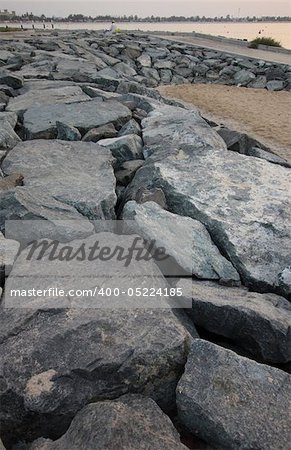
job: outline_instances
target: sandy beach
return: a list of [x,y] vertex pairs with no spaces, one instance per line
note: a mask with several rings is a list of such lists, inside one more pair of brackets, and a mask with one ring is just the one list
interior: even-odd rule
[[287,92],[272,92],[261,89],[251,89],[242,87],[204,84],[199,84],[195,85],[189,85],[163,86],[158,89],[163,95],[190,103],[196,106],[206,118],[211,119],[232,129],[247,133],[272,149],[272,151],[287,160],[291,163],[291,93]]

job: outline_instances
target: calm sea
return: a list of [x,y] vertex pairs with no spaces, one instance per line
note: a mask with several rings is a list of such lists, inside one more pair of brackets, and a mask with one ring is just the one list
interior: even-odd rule
[[[251,40],[258,36],[268,36],[280,41],[283,47],[291,49],[291,23],[276,23],[271,23],[186,23],[121,23],[119,26],[120,29],[127,30],[158,31],[183,32],[191,32],[195,31],[201,33],[217,36],[221,36],[234,38]],[[108,28],[110,24],[106,23],[56,23],[54,28],[65,29],[94,29],[98,30]],[[38,23],[34,25],[37,28],[42,28],[42,24]],[[25,28],[31,27],[30,23],[24,23]],[[20,27],[20,23],[14,25]],[[46,25],[50,29],[50,23]],[[1,27],[5,24],[0,24]]]

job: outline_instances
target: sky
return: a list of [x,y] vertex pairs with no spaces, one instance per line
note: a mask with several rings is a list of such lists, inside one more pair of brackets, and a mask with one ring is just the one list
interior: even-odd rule
[[79,13],[93,16],[106,14],[117,15],[127,15],[136,14],[141,17],[154,15],[167,16],[173,15],[194,16],[224,16],[228,14],[232,16],[245,16],[280,15],[282,16],[291,15],[291,1],[259,0],[247,1],[239,0],[205,0],[191,1],[183,0],[179,1],[175,0],[138,0],[134,1],[120,0],[107,1],[89,0],[6,0],[0,0],[0,9],[16,10],[17,13],[32,12],[36,14],[44,14],[48,16],[66,16],[72,13]]

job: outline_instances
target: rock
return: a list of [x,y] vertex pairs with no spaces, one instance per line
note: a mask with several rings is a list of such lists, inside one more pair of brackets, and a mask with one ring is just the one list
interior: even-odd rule
[[248,70],[243,69],[234,74],[234,79],[236,83],[241,85],[244,86],[251,82],[252,81],[256,78],[255,74]]
[[109,122],[109,124],[101,126],[97,128],[94,128],[88,131],[85,135],[82,140],[85,142],[96,142],[101,140],[102,139],[112,138],[116,137],[118,133],[113,124]]
[[[25,180],[25,186],[16,188],[15,192],[1,199],[0,223],[3,224],[4,220],[36,218],[50,221],[53,230],[58,224],[57,220],[82,219],[84,223],[79,226],[87,232],[92,229],[86,218],[93,220],[104,219],[115,219],[114,209],[116,200],[115,192],[115,180],[112,167],[112,156],[108,150],[92,143],[39,140],[24,142],[14,147],[2,163],[3,170],[6,174],[17,173],[21,170]],[[72,227],[76,226],[78,229],[79,223],[74,223]]]
[[4,149],[4,150],[13,148],[17,143],[21,141],[19,137],[15,132],[12,126],[11,125],[11,116],[6,118],[6,114],[4,113],[0,113],[0,145],[0,149]]
[[0,112],[0,123],[2,120],[6,120],[11,126],[14,129],[17,123],[18,118],[16,113],[10,112]]
[[0,84],[0,91],[4,93],[9,97],[13,97],[15,96],[15,92],[14,89],[6,85]]
[[[96,403],[92,403],[84,407],[73,420],[67,432],[57,441],[46,444],[45,450],[66,450],[79,449],[94,450],[117,447],[121,449],[134,450],[139,449],[180,450],[187,449],[181,443],[179,435],[171,421],[160,409],[152,399],[137,395],[132,395],[128,394],[120,397],[119,399],[112,401],[101,401]],[[34,450],[43,449],[41,440],[39,447],[33,447]]]
[[285,295],[290,301],[291,299],[291,266],[289,266],[285,268],[284,269],[278,276],[278,285],[284,296]]
[[62,121],[70,124],[76,128],[83,134],[93,128],[110,123],[112,123],[119,128],[131,118],[131,111],[120,103],[113,100],[107,101],[94,100],[78,103],[53,105],[34,107],[27,110],[24,115],[23,125],[28,139],[36,139],[40,138],[51,139],[56,137],[56,121]]
[[145,160],[133,160],[129,161],[125,161],[119,168],[118,171],[115,172],[115,176],[118,183],[122,184],[123,186],[127,186],[129,183],[133,178],[137,170],[143,165],[144,161]]
[[[72,419],[79,410],[87,404],[101,400],[116,398],[127,393],[140,393],[152,398],[167,411],[175,406],[175,388],[184,366],[190,344],[193,339],[173,312],[159,296],[143,299],[125,296],[121,299],[113,296],[103,299],[70,296],[71,308],[59,309],[67,300],[57,296],[44,299],[21,298],[21,305],[34,304],[29,308],[9,308],[10,300],[16,307],[15,298],[9,298],[8,293],[15,284],[27,286],[33,282],[35,288],[49,286],[53,277],[55,285],[61,284],[64,289],[92,289],[97,285],[125,290],[129,287],[153,286],[166,287],[160,272],[152,261],[132,261],[129,268],[117,256],[106,262],[97,259],[88,265],[88,261],[73,261],[49,260],[48,254],[39,261],[36,254],[28,262],[26,249],[17,260],[6,284],[5,308],[1,310],[0,319],[2,344],[0,370],[1,375],[0,412],[2,437],[6,441],[31,440],[41,436],[56,439],[65,433]],[[121,245],[126,249],[131,246],[135,236],[120,236],[109,233],[100,233],[84,240],[69,242],[75,253],[82,243],[88,251],[97,241],[101,248],[109,245],[113,249]],[[25,353],[26,357],[20,360],[19,355]],[[51,308],[53,300],[58,309]]]
[[0,61],[7,62],[10,58],[14,56],[15,55],[11,52],[6,50],[0,50]]
[[57,139],[68,141],[80,141],[82,137],[78,129],[74,127],[59,121],[56,122],[57,135]]
[[152,68],[143,67],[141,70],[141,73],[147,78],[155,80],[157,82],[161,81],[160,80],[159,72],[156,69]]
[[291,377],[286,373],[275,368],[257,363],[206,341],[195,339],[184,372],[177,388],[177,402],[179,418],[186,427],[193,433],[204,439],[215,447],[236,450],[244,448],[249,449],[253,448],[269,450],[289,448],[289,421],[288,406],[290,399]]
[[90,100],[89,96],[85,94],[79,86],[64,86],[66,87],[59,88],[53,89],[55,88],[37,90],[29,91],[22,95],[10,99],[9,103],[7,107],[7,111],[15,112],[19,114],[23,114],[27,109],[34,107],[49,105],[53,105],[65,103],[69,103],[80,102]]
[[152,58],[153,62],[166,58],[170,53],[170,51],[166,48],[157,47],[156,45],[153,47],[147,47],[146,50],[146,54],[150,56]]
[[122,52],[122,54],[126,55],[129,59],[135,60],[140,57],[141,53],[141,49],[140,48],[138,45],[131,44],[127,44],[125,48]]
[[131,67],[127,64],[123,62],[120,62],[114,66],[114,70],[115,70],[123,76],[130,77],[137,75],[136,71]]
[[275,154],[257,147],[252,147],[248,149],[248,155],[260,158],[275,164],[279,164],[286,167],[291,167],[289,163],[287,161],[280,157]]
[[131,134],[137,134],[139,137],[142,134],[140,125],[133,119],[132,119],[122,127],[118,133],[118,136],[123,136]]
[[169,70],[165,69],[161,69],[160,72],[160,74],[161,82],[165,84],[169,84],[171,82],[172,78],[172,72]]
[[[254,356],[271,363],[286,363],[291,361],[291,304],[282,297],[272,294],[260,294],[239,288],[220,286],[212,282],[201,282],[193,281],[192,292],[192,311],[187,310],[195,324],[212,333],[228,338]],[[179,285],[183,286],[183,281]]]
[[139,63],[141,67],[144,67],[151,68],[152,64],[152,62],[151,58],[148,54],[144,53],[142,55],[137,58],[137,63]]
[[257,89],[264,89],[266,87],[267,81],[266,77],[263,75],[257,77],[255,77],[257,78],[253,80],[255,81],[251,81],[248,86],[249,87]]
[[161,61],[156,61],[154,64],[154,68],[157,69],[174,69],[172,68],[176,65],[175,64],[173,61],[167,60],[159,60]]
[[140,137],[134,134],[130,135],[127,135],[109,139],[102,139],[97,143],[101,146],[107,147],[111,152],[114,157],[117,161],[117,166],[128,160],[140,159],[143,157],[142,148],[143,150],[143,145],[142,141]]
[[221,139],[195,112],[168,106],[159,106],[143,122],[144,155],[146,162],[137,173],[127,190],[127,200],[135,199],[138,190],[158,188],[162,189],[166,197],[168,208],[171,212],[198,220],[204,224],[221,253],[229,259],[240,274],[244,283],[253,289],[265,292],[272,291],[276,284],[277,276],[289,263],[289,248],[291,216],[290,199],[287,193],[290,189],[289,169],[256,158],[252,158],[233,152],[227,152]]
[[188,217],[181,217],[164,210],[154,202],[149,202],[139,205],[135,202],[128,202],[125,206],[123,212],[123,219],[132,221],[130,227],[138,234],[149,240],[155,240],[157,246],[165,248],[167,254],[182,268],[186,275],[190,275],[202,279],[214,279],[218,280],[221,278],[239,282],[239,275],[230,263],[220,254],[218,249],[213,243],[209,234],[203,224]]
[[278,80],[270,80],[272,81],[268,81],[266,85],[266,88],[271,91],[279,91],[284,89],[284,81]]
[[118,94],[111,92],[107,92],[103,90],[99,89],[95,87],[83,85],[82,88],[83,92],[92,98],[100,98],[104,100],[111,100],[120,97],[119,94]]
[[21,76],[14,74],[13,74],[10,72],[6,72],[2,70],[0,70],[0,84],[4,84],[14,89],[18,89],[22,87],[23,85],[23,79]]
[[[95,82],[98,76],[98,71],[95,63],[84,60],[79,60],[77,59],[73,60],[65,59],[61,59],[58,63],[56,67],[54,72],[52,72],[53,78],[59,80],[71,80],[77,82]],[[103,63],[103,67],[107,67],[105,63]]]
[[267,80],[267,81],[278,80],[284,80],[285,78],[285,74],[282,68],[278,67],[271,67],[266,69],[265,73]]
[[239,62],[239,66],[244,69],[247,69],[252,71],[256,69],[256,66],[252,61],[248,60],[244,60]]
[[182,77],[186,78],[192,76],[193,76],[193,72],[192,68],[187,67],[189,68],[184,67],[176,66],[173,70],[175,73]]
[[207,65],[203,64],[198,64],[193,66],[193,74],[196,74],[196,76],[200,75],[201,76],[205,76],[208,70],[210,70],[210,69]]

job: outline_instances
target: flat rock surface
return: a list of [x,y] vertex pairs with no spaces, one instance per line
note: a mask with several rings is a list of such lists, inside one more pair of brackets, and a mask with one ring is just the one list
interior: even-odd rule
[[167,253],[174,259],[185,272],[188,275],[203,279],[215,279],[219,280],[221,278],[239,281],[239,275],[229,261],[222,256],[211,240],[210,236],[203,224],[188,217],[182,217],[163,210],[160,206],[153,202],[149,202],[139,205],[135,202],[128,202],[125,206],[123,212],[123,219],[130,221],[129,226],[137,233],[148,239],[155,240],[157,246],[165,248]]
[[270,450],[277,449],[284,450],[289,447],[290,437],[290,415],[289,415],[291,379],[289,374],[269,366],[260,364],[237,355],[233,352],[203,340],[195,339],[186,366],[185,371],[177,387],[177,399],[178,413],[181,421],[191,431],[217,448],[232,449],[253,448]]
[[2,163],[3,169],[7,175],[21,171],[24,177],[24,186],[16,188],[15,192],[3,196],[1,216],[5,219],[29,217],[29,211],[36,217],[46,219],[57,224],[57,219],[83,219],[84,225],[88,219],[113,219],[115,215],[114,208],[116,200],[115,190],[115,180],[112,165],[113,161],[110,151],[91,143],[38,140],[31,142],[27,141],[18,145],[8,155]]
[[93,100],[86,102],[67,104],[52,105],[33,107],[27,110],[24,114],[24,119],[23,123],[27,138],[32,139],[45,138],[50,139],[56,137],[56,121],[62,121],[71,125],[77,128],[84,133],[93,128],[110,123],[120,127],[126,123],[131,117],[131,111],[120,103],[113,100],[105,101],[98,100]]

